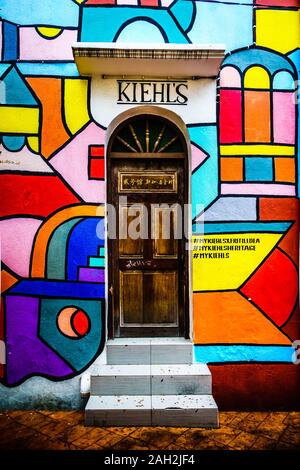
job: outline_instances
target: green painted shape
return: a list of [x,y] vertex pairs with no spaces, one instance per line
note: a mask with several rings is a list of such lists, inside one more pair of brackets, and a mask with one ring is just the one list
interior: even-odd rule
[[60,225],[55,231],[49,242],[48,247],[48,251],[46,265],[46,273],[47,279],[53,279],[62,280],[66,279],[66,256],[67,242],[69,234],[72,229],[82,218],[74,218]]
[[105,260],[104,258],[96,257],[90,257],[89,260],[89,266],[92,267],[100,267],[104,268],[105,266]]
[[[46,298],[41,300],[40,314],[39,333],[41,337],[46,343],[75,369],[79,371],[88,365],[95,357],[99,351],[99,347],[102,341],[105,329],[102,323],[102,314],[103,302],[99,301],[83,299],[48,299]],[[71,306],[73,306],[83,310],[88,316],[90,320],[90,331],[86,336],[76,339],[67,337],[58,329],[57,320],[57,316],[62,309]]]
[[100,247],[99,250],[99,256],[105,258],[105,247]]

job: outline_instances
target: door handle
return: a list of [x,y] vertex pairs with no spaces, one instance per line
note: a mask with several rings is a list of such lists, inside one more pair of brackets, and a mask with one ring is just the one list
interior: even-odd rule
[[113,295],[113,286],[111,285],[109,289],[109,291],[112,297]]

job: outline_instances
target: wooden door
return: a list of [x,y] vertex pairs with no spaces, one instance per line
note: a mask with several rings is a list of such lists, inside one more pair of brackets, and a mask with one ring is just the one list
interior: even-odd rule
[[[184,205],[186,197],[185,176],[185,159],[179,156],[180,152],[158,152],[159,156],[153,156],[153,152],[138,152],[133,157],[130,153],[112,152],[109,168],[110,173],[109,200],[116,209],[116,239],[109,239],[109,265],[111,337],[131,337],[188,336],[187,301],[187,261],[184,231]],[[142,137],[135,134],[140,140],[142,148]],[[145,126],[151,128],[149,122]]]

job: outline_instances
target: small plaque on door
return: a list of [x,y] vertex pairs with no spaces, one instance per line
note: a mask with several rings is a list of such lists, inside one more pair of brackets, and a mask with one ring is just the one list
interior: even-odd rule
[[150,172],[144,171],[142,172],[119,172],[118,179],[119,192],[177,192],[177,172]]

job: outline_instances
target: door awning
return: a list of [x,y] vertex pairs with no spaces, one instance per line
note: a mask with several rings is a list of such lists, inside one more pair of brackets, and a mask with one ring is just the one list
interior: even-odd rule
[[74,58],[80,75],[86,76],[99,75],[103,77],[142,77],[165,78],[212,78],[217,76],[222,61],[225,53],[225,46],[218,44],[209,45],[199,44],[152,44],[98,43],[86,43],[78,42],[72,46]]

